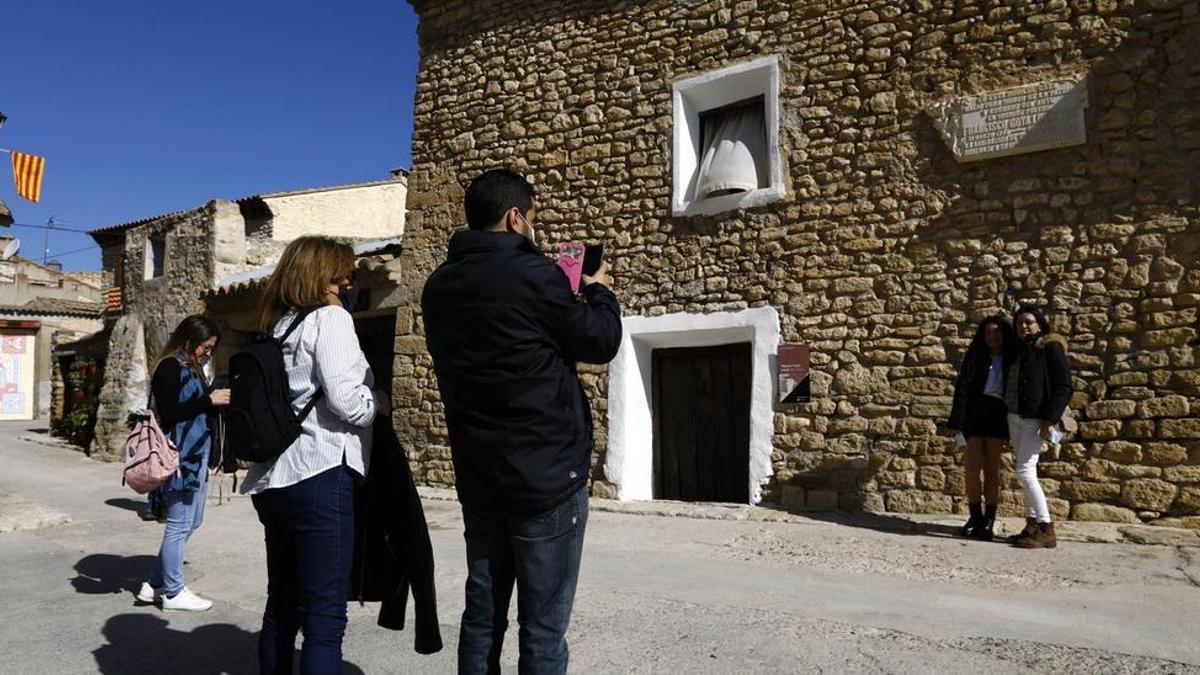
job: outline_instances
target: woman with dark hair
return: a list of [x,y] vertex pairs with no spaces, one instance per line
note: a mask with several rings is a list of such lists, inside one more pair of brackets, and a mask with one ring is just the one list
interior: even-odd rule
[[159,565],[138,592],[137,598],[145,603],[160,601],[164,611],[203,611],[211,608],[212,602],[194,593],[184,585],[183,574],[184,545],[202,522],[207,492],[208,461],[212,443],[208,417],[214,406],[229,405],[229,389],[212,390],[203,370],[220,338],[219,330],[212,320],[201,315],[192,315],[184,319],[171,335],[154,371],[151,384],[151,404],[165,433],[179,452],[179,472],[158,490],[157,499],[166,515],[166,523],[159,554]]
[[251,496],[265,535],[268,588],[258,652],[260,673],[292,673],[296,636],[302,630],[301,673],[340,673],[355,536],[354,494],[356,485],[366,475],[372,442],[371,427],[376,415],[388,415],[390,403],[386,394],[374,389],[374,379],[355,332],[349,307],[356,259],[351,246],[326,237],[307,236],[295,240],[286,247],[259,300],[260,331],[281,341],[290,399],[297,412],[316,402],[302,421],[300,436],[275,460],[251,465],[241,490]]
[[1013,327],[1018,340],[1018,351],[1008,369],[1005,391],[1009,432],[1014,454],[1016,476],[1024,494],[1026,510],[1026,528],[1009,540],[1016,546],[1024,548],[1055,548],[1056,536],[1044,493],[1037,476],[1037,462],[1044,443],[1050,439],[1054,425],[1059,423],[1074,389],[1063,339],[1049,334],[1049,323],[1040,309],[1032,305],[1021,305],[1013,315]]
[[961,364],[955,387],[948,427],[961,433],[967,443],[964,455],[966,492],[970,514],[961,535],[990,541],[994,535],[994,524],[1000,492],[1000,471],[1001,455],[1009,436],[1004,397],[1005,365],[1015,347],[1015,335],[1004,317],[995,314],[980,322]]

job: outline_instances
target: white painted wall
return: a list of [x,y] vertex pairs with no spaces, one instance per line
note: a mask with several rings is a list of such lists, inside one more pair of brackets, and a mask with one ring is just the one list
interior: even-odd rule
[[620,351],[611,364],[608,406],[608,446],[605,463],[605,474],[616,486],[620,500],[653,500],[653,467],[652,350],[659,348],[698,347],[744,342],[751,343],[753,364],[750,417],[749,493],[753,504],[761,501],[761,487],[772,475],[771,461],[775,388],[773,365],[780,341],[779,313],[772,306],[733,312],[702,314],[673,314],[655,317],[633,316],[623,318],[624,335]]
[[304,235],[321,235],[360,238],[382,238],[402,235],[404,230],[407,187],[406,182],[398,180],[374,184],[341,188],[337,187],[275,196],[267,195],[262,196],[272,212],[272,239],[279,241],[290,241]]

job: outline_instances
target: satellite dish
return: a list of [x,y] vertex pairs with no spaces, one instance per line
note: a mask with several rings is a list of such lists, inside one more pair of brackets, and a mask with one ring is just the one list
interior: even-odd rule
[[20,239],[11,239],[0,254],[0,259],[7,260],[12,258],[20,250]]

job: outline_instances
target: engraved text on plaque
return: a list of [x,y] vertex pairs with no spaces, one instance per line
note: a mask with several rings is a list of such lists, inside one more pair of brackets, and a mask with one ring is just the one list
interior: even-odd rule
[[994,91],[976,95],[959,97],[935,107],[932,113],[935,123],[958,161],[965,162],[1083,144],[1086,139],[1084,111],[1087,105],[1086,80],[1060,80]]

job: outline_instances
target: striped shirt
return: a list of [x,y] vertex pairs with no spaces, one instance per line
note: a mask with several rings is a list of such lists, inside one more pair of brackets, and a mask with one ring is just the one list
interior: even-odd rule
[[[299,412],[320,389],[324,394],[303,422],[299,438],[273,462],[252,464],[241,487],[242,494],[255,494],[267,489],[289,486],[345,463],[362,476],[366,475],[372,438],[371,426],[376,413],[372,374],[359,344],[351,316],[344,308],[328,305],[309,313],[282,346],[293,406]],[[281,336],[296,314],[291,309],[277,324],[274,330],[275,337]]]

